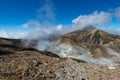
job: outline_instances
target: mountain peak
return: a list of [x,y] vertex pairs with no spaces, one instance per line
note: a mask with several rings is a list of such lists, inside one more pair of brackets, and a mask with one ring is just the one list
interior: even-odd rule
[[96,29],[96,28],[91,25],[89,25],[85,27],[81,30],[85,31],[90,32]]

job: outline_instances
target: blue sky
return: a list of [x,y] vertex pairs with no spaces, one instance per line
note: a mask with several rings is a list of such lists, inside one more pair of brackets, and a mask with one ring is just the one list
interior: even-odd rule
[[[0,30],[2,30],[10,32],[26,32],[30,31],[34,29],[34,26],[39,25],[42,27],[49,26],[53,25],[56,26],[60,24],[65,25],[69,25],[73,24],[72,21],[74,19],[81,15],[87,15],[92,14],[96,11],[98,11],[97,15],[98,14],[102,11],[106,13],[110,13],[110,14],[114,15],[115,11],[116,8],[120,7],[120,0],[0,0]],[[112,16],[112,20],[110,25],[106,25],[106,26],[110,26],[113,28],[114,28],[113,25],[115,25],[118,27],[120,24],[120,20],[116,18],[114,17],[116,16]],[[30,27],[29,28],[27,24],[27,29],[21,26],[28,23]],[[118,12],[119,14],[119,10],[118,8]],[[99,23],[98,21],[97,23]]]

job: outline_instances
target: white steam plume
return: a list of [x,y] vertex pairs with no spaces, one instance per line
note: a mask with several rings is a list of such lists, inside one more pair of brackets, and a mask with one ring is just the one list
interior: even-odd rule
[[27,46],[28,46],[32,43],[36,43],[36,45],[34,47],[40,50],[44,50],[49,42],[53,40],[57,37],[61,35],[62,33],[62,29],[61,31],[62,27],[61,29],[58,25],[58,27],[55,28],[55,27],[49,29],[43,28],[38,29],[40,30],[36,30],[34,31],[29,33],[23,40],[23,41],[26,45]]

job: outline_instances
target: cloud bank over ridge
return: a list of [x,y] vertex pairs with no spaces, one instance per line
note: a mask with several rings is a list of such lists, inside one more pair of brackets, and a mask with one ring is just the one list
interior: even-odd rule
[[83,27],[89,25],[107,25],[110,21],[112,17],[110,13],[108,12],[101,11],[101,12],[96,11],[91,14],[85,15],[81,15],[74,19],[72,21],[75,27],[82,26]]

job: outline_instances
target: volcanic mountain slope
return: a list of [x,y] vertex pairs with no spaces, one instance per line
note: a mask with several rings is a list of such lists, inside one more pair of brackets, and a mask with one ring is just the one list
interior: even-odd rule
[[[120,71],[120,67],[116,67],[114,70],[114,67],[110,67],[101,65],[89,64],[84,62],[84,61],[67,58],[61,58],[56,55],[53,54],[49,52],[35,50],[30,49],[26,49],[18,51],[18,50],[16,51],[14,50],[9,54],[7,50],[3,47],[5,55],[0,55],[0,80],[103,80],[119,80],[120,76],[119,75]],[[1,54],[1,49],[0,52]]]
[[[85,63],[84,61],[76,59],[68,58],[61,58],[58,56],[52,53],[44,51],[39,51],[33,48],[27,48],[23,46],[19,46],[24,44],[21,44],[21,40],[14,39],[5,39],[1,38],[0,41],[1,41],[0,44],[4,44],[4,46],[2,45],[0,45],[0,80],[119,80],[120,78],[120,68],[119,66],[115,67],[109,67],[105,65],[101,65]],[[18,43],[20,44],[15,46],[15,44],[18,44]],[[14,44],[12,43],[13,41],[14,43]]]
[[64,35],[51,42],[48,46],[46,50],[58,55],[61,57],[71,57],[84,60],[85,61],[89,63],[101,64],[105,64],[118,65],[120,61],[120,36],[118,35],[114,35],[98,29],[95,29],[95,28],[91,26],[88,26],[84,28],[85,29],[75,31]]

